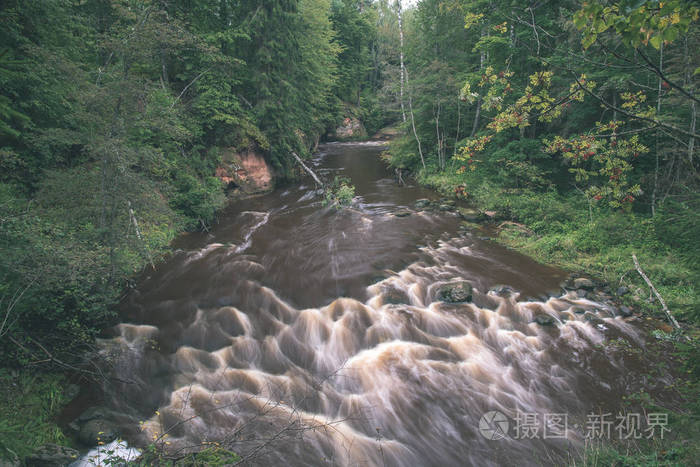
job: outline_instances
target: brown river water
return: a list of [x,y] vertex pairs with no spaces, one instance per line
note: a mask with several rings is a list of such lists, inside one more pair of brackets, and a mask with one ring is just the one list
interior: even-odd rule
[[[173,453],[220,442],[254,465],[420,466],[424,465],[560,465],[582,448],[586,413],[617,409],[620,397],[638,383],[630,370],[645,365],[637,356],[605,350],[601,343],[619,337],[638,349],[644,346],[642,334],[605,304],[593,302],[559,288],[567,274],[486,240],[478,231],[459,229],[460,219],[450,212],[420,211],[413,206],[417,198],[439,199],[439,194],[416,186],[398,187],[378,156],[383,147],[374,143],[324,145],[311,165],[327,181],[335,175],[350,177],[358,195],[351,209],[324,208],[311,180],[269,194],[233,203],[210,233],[186,235],[176,241],[176,253],[137,283],[121,307],[122,322],[99,344],[114,360],[114,375],[132,383],[111,385],[106,392],[107,404],[117,411],[116,421],[131,444],[143,445],[155,439]],[[446,304],[437,298],[440,286],[464,280],[474,285],[473,303]],[[508,432],[494,440],[478,428],[482,414],[497,410],[509,418]],[[537,414],[541,426],[538,435],[528,440],[513,431],[518,413]],[[544,414],[566,414],[568,430],[548,437],[544,438]],[[543,326],[533,321],[538,314],[552,317],[555,325]],[[488,291],[500,283],[512,287],[513,293]],[[413,211],[408,217],[393,216],[398,209]]]

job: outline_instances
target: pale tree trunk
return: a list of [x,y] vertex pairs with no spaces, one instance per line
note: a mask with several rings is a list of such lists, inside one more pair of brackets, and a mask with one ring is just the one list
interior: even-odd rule
[[[651,208],[652,217],[655,215],[656,201],[658,187],[659,159],[659,133],[657,129],[656,141],[655,162],[654,181],[654,185],[652,193]],[[661,109],[661,99],[663,79],[659,76],[658,85],[657,107],[656,110],[657,118],[659,118]],[[663,72],[663,43],[661,43],[659,61],[659,70]]]
[[412,107],[412,98],[410,90],[408,86],[409,81],[408,74],[407,70],[405,70],[405,74],[407,87],[409,108],[409,112],[410,114],[413,133],[417,143],[422,166],[425,170],[426,167],[420,139],[419,139],[416,128],[414,115]]
[[[470,135],[470,137],[474,137],[475,134],[478,128],[479,121],[482,102],[481,95],[478,99],[477,104],[476,111]],[[480,72],[483,72],[486,60],[486,53],[482,50],[480,54],[480,69],[479,67]],[[484,37],[487,33],[486,28],[482,28],[481,37]]]
[[456,153],[457,145],[459,141],[460,130],[461,116],[461,104],[460,106],[461,100],[457,98],[457,104],[458,116],[456,132],[454,149],[454,153]]
[[439,121],[441,109],[441,104],[438,99],[437,111],[436,118],[435,117],[437,145],[438,155],[439,170],[444,170],[444,142],[441,138],[440,130],[439,125]]
[[402,22],[402,13],[400,0],[397,0],[396,4],[397,6],[397,12],[399,29],[400,47],[400,100],[402,115],[403,122],[407,122],[404,104],[404,87],[405,79],[404,56],[403,49],[404,51],[404,40]]
[[[688,49],[688,37],[686,36],[684,41],[685,69],[685,86],[690,86],[692,81],[692,70],[690,62],[690,57]],[[695,138],[690,135],[688,145],[688,160],[691,170],[696,173],[693,160],[694,153]],[[697,112],[696,101],[691,100],[690,104],[691,106],[691,112],[690,133],[694,134],[696,130]]]

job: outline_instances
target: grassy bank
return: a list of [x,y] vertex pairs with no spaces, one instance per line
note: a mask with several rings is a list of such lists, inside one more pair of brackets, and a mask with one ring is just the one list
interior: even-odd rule
[[700,320],[700,291],[698,287],[698,252],[691,249],[700,239],[691,239],[696,233],[689,224],[698,222],[698,213],[689,206],[670,206],[653,217],[633,212],[605,209],[589,205],[584,198],[574,193],[563,195],[554,190],[540,191],[500,187],[497,180],[475,173],[461,174],[449,170],[439,173],[422,172],[416,177],[421,184],[435,188],[444,195],[455,196],[455,187],[464,185],[468,199],[483,211],[495,211],[497,225],[507,220],[523,225],[505,224],[497,230],[496,240],[504,244],[513,247],[545,263],[553,264],[575,272],[582,272],[600,278],[614,287],[625,286],[633,292],[620,298],[626,303],[639,311],[645,311],[661,319],[665,319],[657,300],[650,301],[648,288],[634,268],[632,253],[636,254],[644,270],[678,319],[687,324],[697,325]]
[[33,452],[38,446],[48,443],[63,445],[69,442],[55,422],[55,418],[65,403],[69,402],[69,396],[66,392],[65,377],[62,373],[39,372],[30,370],[16,370],[0,369],[0,459],[22,459]]

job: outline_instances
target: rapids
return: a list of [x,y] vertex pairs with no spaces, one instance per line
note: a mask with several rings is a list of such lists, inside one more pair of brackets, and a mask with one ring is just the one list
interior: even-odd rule
[[[566,272],[540,264],[483,238],[478,232],[459,229],[460,220],[452,213],[420,211],[412,207],[418,198],[439,198],[434,192],[416,186],[398,187],[379,158],[380,144],[326,144],[311,162],[323,179],[344,174],[356,186],[357,199],[350,209],[323,208],[311,180],[230,205],[212,232],[182,236],[176,243],[177,252],[137,284],[121,305],[122,322],[99,345],[113,362],[113,373],[131,384],[114,384],[106,390],[107,403],[120,413],[116,421],[131,444],[166,443],[172,453],[220,442],[254,465],[557,465],[581,447],[586,413],[614,408],[631,383],[625,368],[644,363],[622,354],[608,352],[599,344],[620,337],[635,347],[645,346],[638,332],[607,304],[591,302],[559,288]],[[518,413],[567,414],[568,431],[560,437],[548,438],[523,439],[513,436],[513,419]],[[496,409],[511,418],[509,437],[488,440],[478,429],[481,416]],[[437,299],[440,286],[466,280],[474,286],[473,303],[449,304]],[[545,327],[533,321],[539,314],[551,317],[555,325]],[[499,283],[513,288],[500,294],[488,290]],[[410,217],[395,217],[398,210],[412,210]]]

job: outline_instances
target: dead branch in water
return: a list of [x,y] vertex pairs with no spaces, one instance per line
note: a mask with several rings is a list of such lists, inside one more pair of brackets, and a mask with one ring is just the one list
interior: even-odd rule
[[647,284],[656,296],[660,302],[666,315],[669,319],[676,329],[681,329],[680,325],[672,315],[665,302],[654,286],[650,280],[646,275],[641,268],[637,258],[633,252],[632,256],[635,267],[637,271]]
[[293,156],[297,161],[312,177],[315,181],[321,188],[325,188],[324,184],[322,182],[318,176],[309,168],[295,152],[291,152]]

